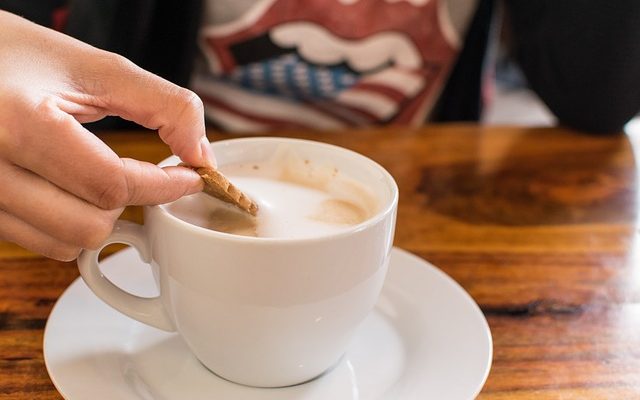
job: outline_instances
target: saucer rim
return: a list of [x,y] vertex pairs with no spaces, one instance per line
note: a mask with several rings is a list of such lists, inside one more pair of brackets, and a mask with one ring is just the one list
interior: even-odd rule
[[417,268],[419,263],[421,267],[429,267],[442,278],[448,281],[458,290],[475,309],[481,318],[483,325],[483,332],[487,334],[488,338],[488,353],[487,362],[484,368],[484,375],[474,392],[471,398],[475,399],[481,392],[486,383],[492,367],[494,354],[493,336],[488,322],[481,308],[475,300],[459,283],[446,273],[436,266],[425,259],[413,253],[399,247],[393,246],[393,251],[401,254],[405,257],[412,259],[416,264]]

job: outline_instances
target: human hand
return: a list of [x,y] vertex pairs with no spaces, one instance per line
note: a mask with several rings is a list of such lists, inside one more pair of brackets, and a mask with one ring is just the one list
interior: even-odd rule
[[201,190],[202,182],[198,174],[187,168],[177,167],[160,168],[150,163],[119,157],[97,137],[82,127],[81,123],[96,121],[108,115],[117,115],[157,131],[164,142],[185,162],[194,166],[213,166],[215,161],[206,140],[202,102],[195,94],[141,69],[121,56],[97,49],[60,33],[39,26],[0,10],[0,239],[12,241],[26,248],[59,260],[73,260],[82,248],[96,249],[108,235],[125,205],[161,204]]

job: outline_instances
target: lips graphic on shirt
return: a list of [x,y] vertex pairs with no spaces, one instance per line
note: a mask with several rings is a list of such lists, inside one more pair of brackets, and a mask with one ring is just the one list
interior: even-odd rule
[[205,102],[208,116],[229,130],[261,130],[277,128],[308,128],[331,129],[353,126],[384,124],[421,124],[440,90],[457,53],[456,37],[449,23],[444,6],[437,0],[278,0],[259,1],[239,19],[222,25],[206,26],[201,30],[201,47],[208,61],[206,74],[198,74],[191,84]]

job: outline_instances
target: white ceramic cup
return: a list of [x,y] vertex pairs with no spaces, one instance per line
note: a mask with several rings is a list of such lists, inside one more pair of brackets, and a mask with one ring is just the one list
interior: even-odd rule
[[[282,138],[248,138],[222,141],[212,144],[220,165],[265,160],[284,142],[303,157],[333,164],[347,175],[361,182],[373,191],[380,204],[378,212],[368,220],[339,233],[312,238],[258,238],[232,235],[194,226],[170,214],[164,206],[149,206],[144,209],[144,226],[119,220],[111,235],[97,251],[85,250],[79,255],[78,264],[82,277],[97,296],[117,310],[143,323],[165,330],[178,332],[198,359],[213,372],[233,382],[260,387],[278,387],[298,384],[317,377],[336,363],[344,352],[353,332],[375,305],[385,277],[393,241],[398,197],[398,189],[391,175],[370,159],[346,149],[316,142]],[[113,284],[100,272],[98,258],[100,250],[111,243],[126,243],[136,248],[145,262],[151,265],[161,295],[154,298],[143,298],[127,293]],[[179,160],[172,156],[159,165],[176,165]]]

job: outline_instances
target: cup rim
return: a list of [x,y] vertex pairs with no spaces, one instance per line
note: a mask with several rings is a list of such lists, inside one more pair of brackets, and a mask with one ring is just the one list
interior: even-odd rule
[[[321,242],[322,241],[333,240],[352,235],[372,227],[384,219],[396,208],[399,198],[399,190],[397,184],[391,174],[377,162],[366,156],[352,150],[335,145],[312,140],[283,137],[246,137],[242,138],[234,138],[211,142],[209,145],[222,146],[230,142],[260,142],[303,143],[335,150],[342,152],[370,164],[382,174],[391,190],[391,200],[375,214],[366,220],[338,232],[306,237],[260,237],[237,235],[213,230],[189,223],[171,214],[164,206],[169,203],[158,205],[144,206],[145,210],[157,211],[172,224],[183,229],[191,230],[203,235],[234,242],[265,244],[279,243],[283,244]],[[167,158],[158,163],[159,167],[173,159],[180,160],[175,155]],[[176,164],[168,164],[167,166]]]

